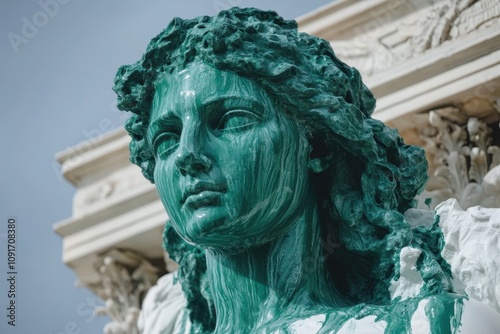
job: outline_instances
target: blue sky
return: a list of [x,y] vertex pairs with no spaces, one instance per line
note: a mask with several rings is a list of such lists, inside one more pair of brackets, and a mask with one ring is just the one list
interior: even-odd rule
[[[232,5],[246,6],[275,10],[286,18],[294,18],[330,2],[330,0],[203,0],[168,1],[152,0],[144,1],[134,0],[1,0],[0,5],[0,157],[0,294],[0,333],[45,334],[78,333],[100,333],[108,319],[91,315],[92,305],[101,303],[89,290],[75,287],[76,275],[62,263],[62,240],[52,230],[52,224],[70,216],[74,189],[60,174],[54,159],[55,153],[102,133],[101,122],[105,119],[111,120],[113,129],[122,126],[123,119],[114,106],[115,96],[111,89],[115,72],[120,65],[135,62],[142,54],[149,40],[162,30],[174,16],[188,18],[206,14],[213,15],[218,9]],[[7,326],[7,247],[6,240],[8,217],[15,217],[17,224],[17,272],[16,327]]]

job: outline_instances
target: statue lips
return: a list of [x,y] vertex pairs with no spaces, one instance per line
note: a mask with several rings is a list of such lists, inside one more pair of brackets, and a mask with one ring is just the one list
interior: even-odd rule
[[200,181],[193,184],[187,186],[184,192],[182,197],[181,204],[185,207],[193,209],[197,209],[201,207],[210,206],[215,206],[220,204],[220,195],[228,190],[226,188],[223,184],[216,184],[204,181]]

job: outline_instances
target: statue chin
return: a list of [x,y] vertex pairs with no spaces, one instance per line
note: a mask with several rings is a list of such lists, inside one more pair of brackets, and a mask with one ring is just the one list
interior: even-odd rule
[[249,249],[261,247],[283,236],[290,228],[289,224],[283,224],[282,228],[278,224],[272,228],[265,229],[257,227],[260,223],[239,219],[229,221],[224,215],[219,219],[194,221],[191,225],[184,226],[178,230],[176,224],[172,222],[173,226],[181,237],[190,244],[212,252],[218,254],[236,255],[249,250]]

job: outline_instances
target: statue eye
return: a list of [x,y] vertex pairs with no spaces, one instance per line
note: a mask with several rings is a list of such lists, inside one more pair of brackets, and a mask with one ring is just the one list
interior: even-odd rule
[[260,118],[254,113],[246,110],[231,110],[223,114],[218,124],[214,129],[215,134],[220,134],[223,132],[232,132],[234,133],[247,130],[248,129],[259,122]]
[[169,132],[164,132],[155,139],[153,145],[154,152],[157,157],[164,159],[171,155],[179,145],[179,135],[175,133]]

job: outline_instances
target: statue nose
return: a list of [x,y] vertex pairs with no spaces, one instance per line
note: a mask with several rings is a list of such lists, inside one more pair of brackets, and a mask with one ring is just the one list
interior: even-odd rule
[[213,165],[210,159],[201,153],[195,152],[191,150],[184,149],[176,156],[175,163],[181,174],[181,175],[185,176],[187,174],[194,176],[200,173],[207,173],[211,170]]
[[206,134],[197,118],[192,117],[192,118],[185,122],[179,145],[178,152],[175,158],[175,164],[183,177],[187,174],[194,176],[201,173],[207,173],[213,168],[213,162],[204,152],[207,139]]

